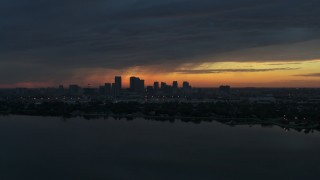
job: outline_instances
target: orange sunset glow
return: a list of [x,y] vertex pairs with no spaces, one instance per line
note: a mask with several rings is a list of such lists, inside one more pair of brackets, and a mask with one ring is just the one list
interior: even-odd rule
[[[81,75],[69,81],[64,82],[65,84],[72,83],[78,83],[86,87],[89,83],[92,86],[98,86],[103,84],[106,82],[112,82],[115,75],[122,75],[124,87],[129,87],[129,78],[132,76],[136,76],[144,79],[147,85],[153,85],[154,81],[172,83],[172,81],[179,81],[180,85],[184,81],[188,81],[195,87],[217,87],[222,84],[228,84],[237,87],[320,87],[320,77],[316,75],[320,66],[320,60],[313,60],[300,63],[296,62],[271,62],[259,63],[255,62],[247,63],[228,62],[220,63],[205,63],[194,66],[190,69],[190,65],[188,65],[188,71],[184,72],[185,68],[182,66],[175,70],[178,72],[166,72],[166,69],[160,69],[164,67],[138,67],[130,68],[119,71],[104,69],[83,69],[75,73]],[[304,73],[308,71],[308,75]],[[214,70],[209,73],[206,71],[210,71]]]

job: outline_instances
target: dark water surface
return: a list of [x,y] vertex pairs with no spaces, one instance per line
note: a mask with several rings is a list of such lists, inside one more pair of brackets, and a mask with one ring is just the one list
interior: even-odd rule
[[320,133],[307,134],[295,132],[286,132],[278,127],[269,128],[240,126],[236,127],[231,127],[215,122],[204,122],[200,124],[187,123],[178,121],[173,123],[152,121],[137,119],[133,121],[106,119],[87,120],[79,118],[64,120],[60,118],[15,116],[1,116],[0,121],[0,180],[22,180],[26,179],[37,180],[103,179],[155,180],[160,179],[206,180],[243,179],[320,179]]

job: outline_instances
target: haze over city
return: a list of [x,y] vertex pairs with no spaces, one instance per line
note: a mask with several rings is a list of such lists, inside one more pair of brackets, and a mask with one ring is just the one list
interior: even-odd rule
[[129,87],[129,76],[138,76],[144,78],[147,85],[152,85],[154,81],[171,82],[175,80],[182,82],[186,80],[196,87],[217,87],[222,84],[228,84],[234,87],[320,87],[320,41],[319,10],[320,2],[313,0],[232,0],[222,1],[212,0],[164,0],[160,1],[150,0],[100,0],[82,1],[68,0],[64,1],[20,0],[2,0],[0,4],[1,20],[0,31],[1,35],[0,48],[0,88],[29,87],[44,87],[73,84],[98,86],[111,81],[115,75],[122,75],[124,87]]

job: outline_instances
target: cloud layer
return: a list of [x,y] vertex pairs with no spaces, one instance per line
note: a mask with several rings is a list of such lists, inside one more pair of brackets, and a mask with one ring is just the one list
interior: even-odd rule
[[265,69],[209,69],[185,70],[176,70],[175,72],[183,74],[213,74],[218,73],[235,72],[264,72],[277,71],[281,71],[296,70],[300,68],[267,68]]
[[301,74],[295,76],[309,77],[320,77],[320,73],[311,73],[309,74]]
[[102,68],[119,70],[137,66],[151,66],[156,65],[174,71],[182,64],[187,63],[238,61],[258,61],[265,62],[274,61],[307,60],[320,58],[319,47],[320,49],[320,20],[319,1],[313,0],[208,0],[109,0],[1,0],[0,5],[0,32],[1,36],[0,47],[0,83],[14,83],[28,81],[50,81],[58,82],[71,77],[81,68]]

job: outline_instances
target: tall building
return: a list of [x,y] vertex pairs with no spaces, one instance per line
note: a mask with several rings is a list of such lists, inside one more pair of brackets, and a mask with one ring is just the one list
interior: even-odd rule
[[185,81],[184,80],[182,88],[184,89],[188,89],[190,86],[189,82]]
[[138,80],[138,78],[133,76],[131,77],[130,78],[130,89],[133,93],[136,89],[137,83],[136,83]]
[[122,80],[121,76],[115,76],[115,85],[114,90],[115,96],[118,96],[120,94],[122,87]]
[[122,88],[122,80],[121,76],[115,76],[115,84],[117,87],[117,88],[121,90]]
[[115,83],[112,83],[111,88],[112,96],[116,96],[116,87]]
[[177,81],[173,81],[172,87],[174,88],[172,89],[178,89],[178,82]]
[[144,92],[145,90],[145,80],[141,79],[139,82],[138,88],[139,86],[138,91],[139,92]]
[[189,83],[190,82],[184,81],[183,84],[182,88],[183,92],[187,94],[191,93],[192,88]]
[[130,90],[133,92],[140,93],[144,92],[145,85],[145,81],[137,77],[130,77]]

